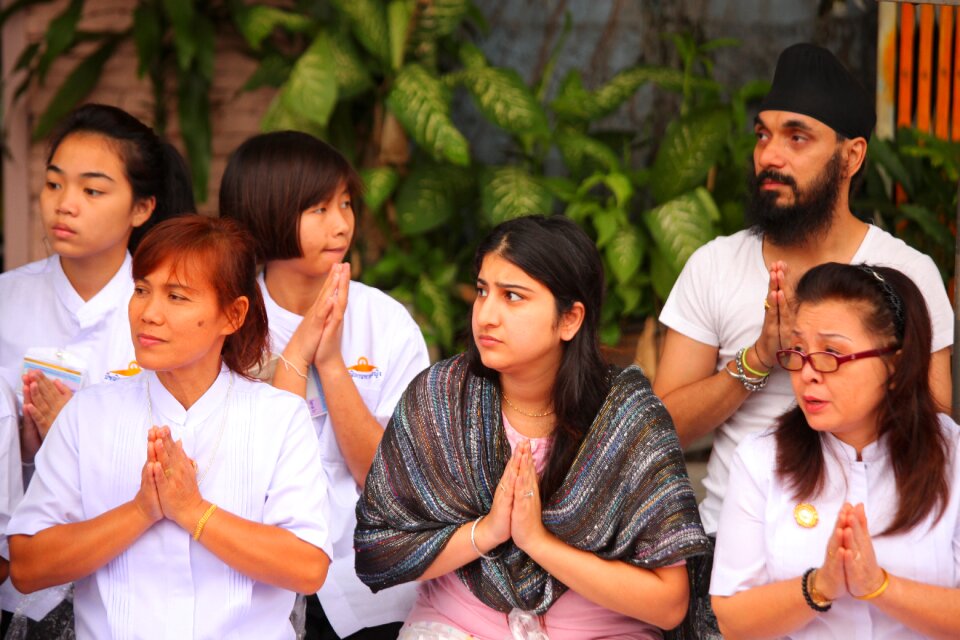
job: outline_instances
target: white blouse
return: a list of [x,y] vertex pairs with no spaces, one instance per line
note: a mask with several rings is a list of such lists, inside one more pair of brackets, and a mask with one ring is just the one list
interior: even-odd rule
[[[417,595],[414,583],[399,585],[374,593],[356,576],[353,537],[356,524],[356,504],[360,495],[360,490],[341,453],[315,370],[311,367],[307,395],[314,414],[313,423],[320,446],[323,465],[329,478],[332,510],[331,537],[334,553],[326,582],[317,594],[330,624],[340,637],[346,637],[363,628],[405,620]],[[430,364],[426,346],[418,326],[401,304],[376,288],[351,280],[341,339],[341,353],[364,404],[382,427],[386,426],[401,396],[412,379]],[[272,299],[261,275],[260,284],[267,311],[272,354],[280,354],[302,321],[302,317],[283,308]]]
[[50,347],[67,351],[85,364],[90,385],[102,382],[111,372],[127,370],[135,357],[128,318],[127,307],[134,288],[131,257],[128,253],[119,270],[103,288],[88,301],[84,301],[73,287],[64,273],[58,255],[0,274],[0,298],[3,302],[0,314],[0,376],[19,394],[24,353],[31,347]]
[[[814,506],[820,519],[814,528],[802,528],[795,520],[794,509],[798,502],[776,476],[776,441],[771,431],[748,437],[736,450],[731,470],[730,483],[721,513],[710,593],[726,597],[750,588],[801,576],[808,568],[821,566],[828,541],[843,503],[864,504],[870,532],[881,532],[892,521],[898,502],[895,480],[884,438],[864,448],[859,462],[855,450],[828,433],[823,438],[827,478],[824,490],[815,498],[804,500]],[[949,444],[947,475],[950,493],[944,514],[935,524],[933,515],[908,532],[872,537],[878,564],[894,575],[933,585],[957,588],[960,584],[960,467],[957,463],[957,447],[960,429],[948,416],[940,414],[940,423]],[[865,601],[844,597],[834,602],[831,611],[816,616],[810,623],[787,637],[799,639],[842,638],[898,639],[924,638]]]
[[[307,409],[301,399],[263,383],[249,381],[224,369],[209,390],[187,410],[162,386],[153,372],[80,391],[63,409],[37,457],[35,476],[8,526],[7,535],[31,535],[55,525],[88,520],[131,500],[137,493],[146,456],[147,432],[152,424],[167,425],[203,474],[200,491],[205,499],[240,517],[284,528],[330,555],[327,483]],[[288,619],[294,603],[294,593],[250,579],[228,566],[173,522],[165,519],[155,524],[129,548],[99,570],[74,583],[77,638],[291,638],[295,635]]]

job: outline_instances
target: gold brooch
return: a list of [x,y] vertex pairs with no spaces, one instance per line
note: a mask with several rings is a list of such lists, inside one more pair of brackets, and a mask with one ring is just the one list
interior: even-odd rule
[[794,510],[794,517],[798,525],[805,528],[813,528],[818,524],[819,518],[818,514],[814,506],[808,503],[798,503]]

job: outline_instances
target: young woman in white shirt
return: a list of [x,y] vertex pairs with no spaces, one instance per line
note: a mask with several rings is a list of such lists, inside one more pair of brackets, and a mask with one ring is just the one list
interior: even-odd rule
[[782,416],[773,430],[744,441],[738,448],[721,517],[711,587],[714,609],[726,638],[955,638],[960,636],[960,473],[957,462],[958,426],[944,414],[938,415],[928,382],[931,326],[924,299],[910,278],[891,268],[829,263],[809,270],[799,282],[795,296],[795,327],[789,348],[777,352],[779,364],[790,371],[798,406]]
[[[136,372],[134,349],[129,334],[126,306],[133,291],[130,254],[147,228],[166,218],[195,210],[188,168],[179,153],[135,117],[114,106],[87,104],[69,114],[52,137],[39,201],[44,237],[50,256],[0,275],[0,375],[0,379],[20,394],[20,443],[25,482],[29,482],[33,459],[55,418],[73,392],[61,382],[34,369],[23,376],[25,357],[82,373],[88,385]],[[18,612],[30,620],[43,619],[60,627],[72,625],[72,615],[65,604],[61,615],[47,616],[64,595],[53,591],[24,600],[7,581],[0,588],[0,604],[5,612]],[[10,498],[13,506],[22,497],[22,486]]]
[[133,258],[135,292],[129,303],[130,330],[144,374],[79,391],[64,408],[38,455],[35,477],[10,523],[11,575],[16,586],[25,592],[75,580],[76,637],[294,638],[289,619],[295,592],[313,592],[323,583],[329,562],[327,486],[309,416],[302,399],[247,377],[262,360],[268,338],[265,312],[257,283],[252,237],[233,221],[189,216],[164,222],[147,235]]
[[334,552],[329,578],[321,591],[307,602],[307,638],[334,639],[352,637],[371,639],[394,639],[416,596],[412,584],[374,594],[356,577],[353,546],[355,506],[384,429],[400,397],[413,377],[430,363],[421,332],[405,308],[380,290],[350,280],[350,265],[344,262],[353,241],[362,190],[361,179],[343,155],[326,143],[302,132],[286,131],[258,135],[244,142],[231,156],[221,183],[219,202],[221,215],[239,220],[249,228],[256,239],[264,270],[260,281],[269,321],[274,385],[306,397],[320,443],[322,460],[330,480],[334,523],[332,535]]
[[47,348],[68,355],[70,365],[84,371],[88,383],[101,382],[111,371],[129,371],[134,351],[126,329],[125,307],[133,288],[129,253],[150,226],[168,217],[195,211],[191,183],[184,160],[173,147],[159,139],[152,129],[118,107],[88,103],[69,114],[51,140],[39,202],[44,234],[51,257],[0,275],[0,297],[5,303],[0,311],[0,375],[12,387],[23,392],[23,424],[22,441],[24,462],[30,462],[58,412],[72,394],[67,387],[35,370],[21,377],[25,354],[29,348]]

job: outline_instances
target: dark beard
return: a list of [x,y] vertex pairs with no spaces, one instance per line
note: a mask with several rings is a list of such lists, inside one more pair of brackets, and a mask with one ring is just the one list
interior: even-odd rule
[[[831,158],[822,171],[803,193],[799,190],[794,179],[773,170],[764,170],[750,177],[749,191],[751,195],[746,212],[746,219],[752,232],[768,239],[775,245],[786,246],[802,246],[826,233],[831,224],[841,185],[841,157],[838,150]],[[774,191],[761,191],[759,187],[763,179],[773,179],[790,187],[794,195],[794,204],[779,207],[776,203],[778,193]]]

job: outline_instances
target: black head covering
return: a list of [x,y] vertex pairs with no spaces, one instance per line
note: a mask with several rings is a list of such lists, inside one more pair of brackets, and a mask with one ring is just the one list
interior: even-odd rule
[[829,50],[812,44],[802,43],[790,46],[781,53],[778,60],[771,90],[760,105],[760,111],[771,110],[795,112],[815,118],[848,138],[862,137],[869,140],[876,118],[873,102],[861,84],[840,62]]

